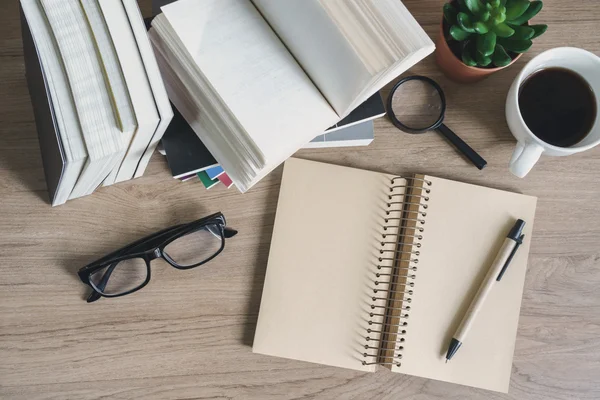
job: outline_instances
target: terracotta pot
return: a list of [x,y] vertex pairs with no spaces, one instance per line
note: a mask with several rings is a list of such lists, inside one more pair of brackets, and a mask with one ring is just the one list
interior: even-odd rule
[[483,68],[467,66],[463,63],[461,59],[457,58],[447,44],[444,33],[444,25],[442,21],[436,46],[435,57],[440,70],[451,80],[461,83],[471,83],[479,81],[502,69],[506,68],[514,63],[520,58],[522,54],[518,54],[507,66],[492,68]]

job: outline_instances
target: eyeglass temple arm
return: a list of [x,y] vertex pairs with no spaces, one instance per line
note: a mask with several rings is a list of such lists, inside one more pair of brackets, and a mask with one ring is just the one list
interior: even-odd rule
[[[147,237],[124,248],[119,251],[119,255],[123,254],[141,252],[147,251],[155,248],[161,245],[165,240],[165,238],[179,233],[178,232],[187,228],[186,223],[154,234]],[[234,236],[239,232],[233,229],[225,227],[224,230],[224,237],[229,238]]]
[[180,224],[149,235],[132,243],[101,258],[88,265],[95,265],[106,262],[121,255],[133,252],[138,248],[147,246],[149,241],[154,241],[159,238],[162,238],[167,235],[173,234],[179,230],[185,227],[185,224]]
[[94,302],[100,299],[102,296],[94,290],[92,290],[86,301],[89,303]]
[[[184,229],[190,224],[179,224],[154,233],[127,245],[126,246],[95,261],[91,264],[96,264],[108,261],[121,255],[133,252],[136,250],[141,251],[149,247],[153,247],[155,243],[161,243],[164,239],[165,236],[175,234],[179,231]],[[228,237],[236,235],[234,234]]]
[[236,235],[239,232],[236,230],[231,228],[225,227],[224,230],[224,237],[226,238],[230,238]]

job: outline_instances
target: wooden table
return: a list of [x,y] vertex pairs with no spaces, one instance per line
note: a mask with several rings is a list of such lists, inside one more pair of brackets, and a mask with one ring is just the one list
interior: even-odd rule
[[[0,4],[0,253],[0,399],[302,399],[600,399],[600,148],[567,158],[543,158],[524,180],[512,176],[506,167],[515,144],[504,119],[504,102],[511,81],[526,62],[541,51],[558,46],[579,46],[600,55],[600,6],[597,0],[560,1],[549,0],[536,20],[550,25],[549,30],[515,66],[475,85],[457,85],[441,76],[431,56],[409,72],[436,78],[446,92],[448,102],[447,123],[488,160],[488,166],[482,173],[467,163],[437,134],[410,135],[399,132],[385,119],[376,120],[376,140],[367,148],[303,150],[298,157],[400,174],[418,172],[539,196],[539,201],[514,358],[510,393],[506,395],[381,371],[370,374],[251,354],[251,345],[258,311],[281,175],[280,167],[245,195],[218,186],[207,192],[198,182],[181,183],[171,178],[164,157],[155,154],[144,178],[99,190],[91,196],[54,208],[49,207],[34,121],[24,75],[17,0],[3,0]],[[75,275],[82,265],[128,242],[169,225],[198,218],[216,211],[224,212],[230,225],[241,233],[227,243],[226,251],[205,268],[184,272],[157,262],[150,285],[134,295],[87,304],[84,299],[88,291]],[[437,36],[442,1],[405,0],[406,5],[432,37]],[[150,13],[149,1],[141,5],[146,16]]]

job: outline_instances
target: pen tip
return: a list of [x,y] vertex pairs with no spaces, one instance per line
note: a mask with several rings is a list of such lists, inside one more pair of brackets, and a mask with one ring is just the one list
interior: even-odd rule
[[448,359],[446,357],[445,363],[447,364],[448,363]]

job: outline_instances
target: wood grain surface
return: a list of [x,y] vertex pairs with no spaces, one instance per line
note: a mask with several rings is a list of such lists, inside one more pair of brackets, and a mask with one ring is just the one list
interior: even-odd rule
[[[431,56],[408,72],[433,77],[446,90],[448,105],[446,123],[485,157],[489,164],[483,172],[468,164],[437,134],[409,135],[398,131],[385,119],[376,120],[376,140],[366,148],[303,150],[298,157],[399,174],[419,172],[539,196],[539,201],[514,358],[510,393],[505,395],[382,371],[370,374],[251,354],[251,346],[259,305],[281,176],[280,167],[245,195],[219,186],[207,191],[197,182],[181,183],[171,178],[164,158],[156,153],[144,177],[99,190],[92,195],[55,208],[49,207],[35,125],[25,80],[17,0],[0,1],[0,399],[378,399],[599,399],[600,389],[600,148],[566,158],[543,158],[524,180],[512,176],[506,167],[515,144],[504,119],[504,104],[509,85],[523,65],[540,51],[559,46],[579,46],[600,55],[600,6],[597,0],[547,0],[536,22],[549,24],[549,30],[517,64],[475,85],[458,85],[442,77]],[[151,284],[134,295],[85,304],[86,289],[75,274],[82,265],[135,239],[172,224],[188,221],[218,211],[224,212],[230,225],[240,231],[219,257],[203,268],[181,272],[160,261],[154,264]],[[441,16],[442,0],[405,0],[406,5],[432,38],[436,37]],[[141,4],[145,16],[151,11],[147,0]]]

